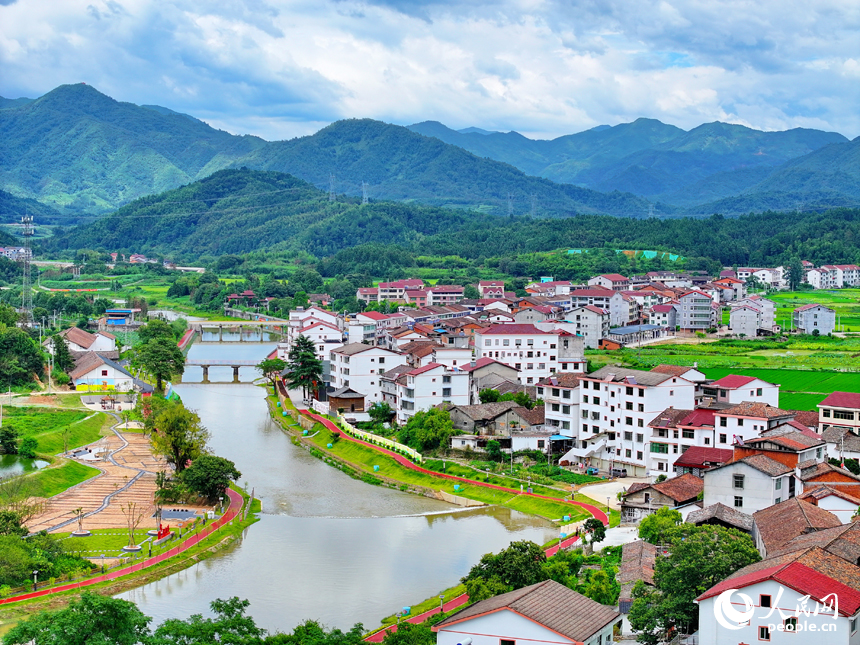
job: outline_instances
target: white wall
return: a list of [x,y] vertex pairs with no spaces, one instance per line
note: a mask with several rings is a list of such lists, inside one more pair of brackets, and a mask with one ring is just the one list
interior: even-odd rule
[[[704,475],[704,508],[718,502],[747,514],[751,514],[773,505],[777,496],[781,497],[781,501],[788,499],[788,477],[782,476],[783,482],[781,491],[774,491],[774,478],[743,463],[739,462],[715,469],[705,470]],[[734,489],[734,474],[744,475],[744,489]],[[735,507],[734,501],[735,496],[743,497],[743,507]],[[795,494],[801,492],[797,486]]]
[[[502,610],[440,629],[437,634],[437,645],[459,645],[467,638],[471,638],[472,645],[499,645],[500,639],[515,640],[517,645],[540,645],[569,644],[575,642],[567,638],[509,610]],[[612,624],[610,624],[593,637],[583,641],[587,645],[596,645],[600,635],[604,644],[611,642]],[[583,636],[576,635],[580,640]]]

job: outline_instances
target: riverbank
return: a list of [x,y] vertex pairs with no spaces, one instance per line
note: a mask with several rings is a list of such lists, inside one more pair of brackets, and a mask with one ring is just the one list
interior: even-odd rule
[[30,614],[49,609],[55,609],[65,606],[83,590],[91,591],[104,595],[114,595],[159,580],[203,561],[234,543],[248,527],[258,521],[262,503],[234,487],[226,491],[231,503],[222,517],[185,538],[176,546],[161,554],[99,574],[63,584],[45,587],[38,590],[0,599],[0,632],[5,632],[14,624]]

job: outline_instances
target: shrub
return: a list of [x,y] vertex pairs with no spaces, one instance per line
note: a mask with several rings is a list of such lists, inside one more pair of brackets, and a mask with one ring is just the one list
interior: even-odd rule
[[19,448],[19,454],[26,458],[35,458],[38,445],[37,440],[33,437],[27,437],[23,439]]

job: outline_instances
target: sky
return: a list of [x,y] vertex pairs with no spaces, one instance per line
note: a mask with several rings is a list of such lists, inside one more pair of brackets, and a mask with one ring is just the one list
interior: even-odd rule
[[223,130],[275,140],[310,134],[338,119],[367,117],[403,125],[433,119],[456,129],[475,126],[489,130],[516,131],[533,138],[550,138],[647,116],[687,129],[712,121],[732,122],[767,131],[803,127],[837,131],[850,138],[860,136],[860,2],[853,0],[475,0],[467,1],[355,0],[0,0],[0,96],[35,98],[62,84],[85,82],[117,100],[160,105],[196,116]]

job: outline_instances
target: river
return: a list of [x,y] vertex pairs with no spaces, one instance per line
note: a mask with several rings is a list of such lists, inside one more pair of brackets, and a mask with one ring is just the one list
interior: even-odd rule
[[[287,631],[306,619],[315,619],[330,627],[345,629],[360,621],[368,628],[378,625],[379,620],[455,584],[485,552],[501,550],[512,541],[526,539],[542,543],[556,536],[556,529],[544,520],[499,507],[463,510],[439,501],[356,481],[295,446],[269,416],[262,388],[248,384],[200,384],[202,372],[191,366],[176,389],[187,407],[197,410],[211,435],[210,445],[215,454],[232,459],[242,473],[241,481],[263,501],[261,520],[246,530],[240,542],[189,569],[120,595],[134,602],[158,624],[166,618],[185,618],[194,613],[209,614],[208,605],[213,599],[237,596],[251,600],[249,611],[259,625],[273,631]],[[272,344],[227,342],[193,345],[191,358],[261,359],[272,350]],[[218,369],[225,369],[223,381],[232,379],[232,369],[212,367],[209,378],[219,382]],[[241,368],[240,379],[250,382],[256,375],[253,368]]]

